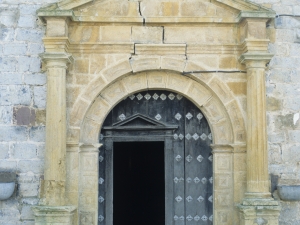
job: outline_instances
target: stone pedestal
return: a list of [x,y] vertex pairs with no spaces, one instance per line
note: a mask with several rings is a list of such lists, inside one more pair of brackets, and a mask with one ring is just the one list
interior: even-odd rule
[[241,225],[279,225],[278,220],[280,212],[281,207],[280,207],[278,202],[273,200],[274,199],[263,199],[259,200],[249,199],[245,199],[242,204],[242,205],[239,206],[240,212]]
[[73,216],[75,212],[76,208],[77,207],[71,206],[35,206],[37,207],[32,207],[35,217],[35,225],[73,225]]

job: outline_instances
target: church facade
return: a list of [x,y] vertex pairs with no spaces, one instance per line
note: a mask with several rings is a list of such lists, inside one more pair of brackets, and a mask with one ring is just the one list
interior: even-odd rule
[[60,224],[101,225],[143,223],[143,219],[152,224],[201,224],[252,225],[257,224],[280,225],[300,223],[300,205],[296,198],[300,182],[299,164],[300,142],[299,120],[300,60],[300,2],[279,0],[250,1],[240,0],[198,0],[180,1],[68,0],[37,3],[22,1],[4,1],[0,17],[2,35],[0,148],[0,171],[11,171],[17,173],[16,190],[10,199],[1,202],[0,224]]

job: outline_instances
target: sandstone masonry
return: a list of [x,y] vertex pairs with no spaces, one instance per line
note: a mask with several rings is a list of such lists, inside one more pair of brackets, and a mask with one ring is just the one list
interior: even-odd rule
[[[0,225],[34,225],[34,217],[31,207],[39,203],[40,182],[44,174],[46,103],[46,78],[39,54],[44,52],[42,39],[45,34],[45,25],[38,19],[36,11],[40,8],[57,0],[0,0],[0,151],[0,171],[16,171],[18,176],[17,187],[13,196],[9,201],[0,201]],[[266,74],[268,139],[269,161],[269,172],[273,177],[273,184],[300,184],[300,77],[300,0],[252,0],[257,3],[274,10],[278,16],[269,24],[267,30],[271,39],[269,46],[269,52],[275,55],[269,64]],[[161,44],[165,43],[172,44],[188,39],[194,42],[197,38],[197,34],[193,37],[185,37],[185,28],[141,27],[132,26],[124,27],[101,27],[101,37],[92,36],[100,31],[92,30],[97,28],[87,28],[83,31],[78,28],[71,26],[69,32],[80,38],[71,40],[75,42],[84,42],[95,41],[98,37],[102,43],[111,41],[120,42],[133,41],[140,45],[136,45],[134,49],[124,47],[125,54],[100,54],[88,56],[80,54],[74,54],[75,61],[67,75],[67,100],[68,116],[70,116],[70,108],[78,98],[83,87],[96,77],[100,70],[131,56],[132,52],[148,54],[150,58],[153,50],[142,45],[146,43]],[[246,111],[246,76],[242,74],[239,79],[226,73],[220,76],[238,100],[242,108]],[[300,225],[300,203],[280,201],[282,208],[279,221],[279,225]],[[205,69],[219,67],[223,70],[238,65],[237,58],[219,57],[217,66],[215,58],[200,58],[191,54],[190,59],[205,62]],[[182,66],[177,64],[185,53],[185,46],[177,46],[173,50],[178,56],[178,61],[174,60],[169,68]],[[178,8],[166,5],[161,11],[156,8],[158,13],[178,13]],[[99,83],[104,84],[114,78],[105,75],[116,72],[108,69],[103,72],[105,79]],[[193,10],[186,7],[182,14],[188,16],[199,16],[190,14]],[[135,67],[134,60],[139,61],[138,57],[132,57],[133,72],[139,65]],[[56,31],[59,37],[61,31],[53,27],[47,27]],[[125,63],[122,67],[123,71],[130,71]],[[151,12],[141,10],[141,14],[146,15]],[[160,58],[162,64],[169,59]],[[75,34],[77,33],[84,33],[83,37]],[[278,199],[276,191],[272,194]],[[111,52],[119,50],[111,48]],[[86,106],[84,100],[81,105]],[[115,32],[120,34],[114,37]],[[140,39],[143,43],[137,43]],[[193,70],[192,64],[189,70]],[[146,63],[154,62],[150,60]]]

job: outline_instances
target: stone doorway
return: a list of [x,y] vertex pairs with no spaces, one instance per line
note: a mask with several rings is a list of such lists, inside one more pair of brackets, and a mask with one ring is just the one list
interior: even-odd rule
[[[213,223],[213,174],[212,163],[213,159],[210,146],[212,142],[212,135],[207,120],[199,109],[191,102],[180,94],[163,90],[148,90],[130,95],[114,107],[106,118],[100,134],[100,141],[104,146],[100,148],[99,163],[99,190],[98,219],[99,225],[115,224],[115,219],[119,220],[120,216],[128,219],[130,224],[145,223],[145,218],[152,217],[150,224],[183,225],[187,223],[204,225]],[[162,185],[162,196],[153,192],[147,195],[148,183],[153,183],[153,189],[158,188],[154,185],[160,180]],[[131,165],[137,176],[127,171],[123,161],[131,161]],[[127,196],[124,207],[116,206],[115,202],[124,201],[125,194]],[[154,172],[143,177],[142,171],[149,165],[145,172],[150,171]],[[134,177],[133,184],[126,179],[126,174]],[[159,159],[155,159],[159,152],[164,155]],[[162,171],[156,171],[158,165],[162,165]],[[132,155],[134,149],[137,156]],[[162,148],[157,148],[160,142]],[[151,211],[152,206],[157,211]],[[122,190],[117,186],[123,186]],[[143,157],[146,161],[142,161]]]
[[154,225],[165,225],[165,180],[164,157],[164,142],[115,142],[113,148],[113,181],[114,185],[113,190],[113,225],[130,225],[135,224]]

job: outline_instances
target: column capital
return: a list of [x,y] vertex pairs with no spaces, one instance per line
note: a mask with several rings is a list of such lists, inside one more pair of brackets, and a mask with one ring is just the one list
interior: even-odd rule
[[265,68],[267,63],[270,62],[270,61],[274,55],[270,53],[245,53],[241,55],[239,59],[240,63],[245,64],[247,68]]
[[72,55],[68,53],[43,53],[39,55],[42,60],[46,65],[46,67],[59,67],[64,66],[65,68],[68,64],[72,64],[74,63],[74,59]]

